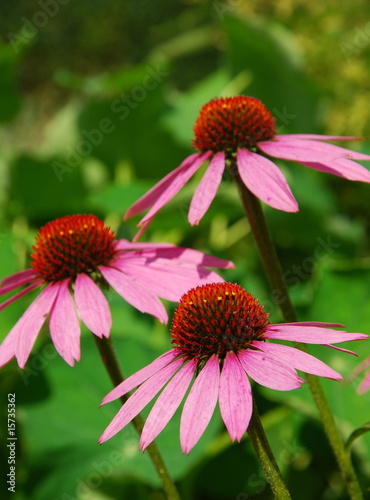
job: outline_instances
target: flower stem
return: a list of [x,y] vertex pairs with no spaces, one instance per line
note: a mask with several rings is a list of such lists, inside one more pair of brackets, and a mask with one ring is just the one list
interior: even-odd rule
[[[242,202],[264,266],[266,274],[274,291],[278,294],[280,308],[286,322],[297,322],[297,316],[289,294],[287,286],[283,278],[283,273],[259,200],[246,188],[239,175],[235,164],[231,164],[230,170],[239,190]],[[337,461],[351,500],[363,500],[363,495],[354,469],[336,425],[320,381],[317,376],[307,374],[307,379],[311,393],[316,405],[325,431]],[[308,352],[307,344],[298,343],[298,347],[302,350]]]
[[280,500],[290,500],[291,497],[270,447],[260,419],[259,414],[255,403],[253,400],[253,412],[247,431],[250,440],[272,489],[275,499]]
[[[106,338],[100,338],[93,334],[95,340],[102,360],[112,382],[115,387],[121,383],[124,379],[118,360],[115,350],[110,339]],[[166,465],[154,441],[146,449],[159,477],[168,500],[181,500],[181,498],[174,482],[170,476]],[[144,425],[143,419],[140,414],[132,420],[135,429],[140,435]],[[126,402],[129,396],[125,395],[120,398],[123,404]]]

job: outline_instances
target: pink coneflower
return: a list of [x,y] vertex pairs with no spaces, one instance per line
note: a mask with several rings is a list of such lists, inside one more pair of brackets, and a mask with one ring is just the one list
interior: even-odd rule
[[296,374],[296,369],[309,373],[336,380],[342,380],[342,376],[320,360],[295,348],[266,341],[273,340],[282,340],[322,344],[338,343],[347,341],[365,339],[367,335],[329,329],[343,325],[312,322],[273,325],[269,323],[268,316],[256,299],[237,284],[225,283],[215,283],[200,286],[190,290],[182,298],[175,312],[171,329],[173,348],[120,384],[104,398],[102,405],[122,396],[134,388],[140,386],[121,408],[100,438],[101,443],[112,437],[125,426],[164,388],[154,405],[146,421],[141,436],[140,447],[143,451],[165,427],[179,406],[195,376],[194,382],[184,404],[180,426],[180,439],[183,452],[189,453],[200,438],[208,425],[218,400],[222,417],[232,440],[240,440],[248,427],[252,412],[252,396],[249,377],[258,383],[272,389],[285,391],[299,388],[304,381]]
[[201,252],[164,243],[133,243],[123,239],[117,240],[113,231],[94,215],[73,215],[57,219],[47,224],[39,231],[31,258],[31,268],[4,278],[0,283],[0,296],[24,285],[28,286],[0,305],[0,311],[19,298],[37,288],[43,289],[21,317],[0,346],[0,367],[16,356],[20,368],[24,367],[40,329],[48,316],[51,337],[57,351],[70,365],[80,358],[80,327],[78,317],[98,337],[109,336],[112,322],[109,305],[100,287],[112,287],[129,303],[143,313],[149,313],[164,323],[168,320],[167,312],[159,297],[176,302],[189,287],[204,283],[223,280],[220,276],[206,267],[233,268],[233,264],[229,261],[209,256]]
[[308,167],[352,180],[370,182],[370,171],[351,160],[370,160],[370,156],[322,142],[330,140],[355,140],[359,138],[308,134],[276,135],[275,121],[272,115],[257,98],[242,96],[232,97],[214,99],[202,107],[194,127],[193,147],[199,151],[186,158],[181,165],[166,176],[127,210],[125,218],[131,217],[145,210],[150,209],[137,225],[145,228],[155,215],[187,182],[205,161],[209,161],[209,165],[192,198],[188,215],[189,222],[193,225],[198,223],[207,211],[216,194],[226,167],[235,169],[242,182],[255,196],[272,207],[287,212],[298,212],[298,205],[282,172],[267,156],[298,162]]

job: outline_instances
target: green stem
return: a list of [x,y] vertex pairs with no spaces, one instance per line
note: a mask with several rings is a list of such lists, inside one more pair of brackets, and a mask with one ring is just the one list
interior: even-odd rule
[[[238,187],[243,205],[265,269],[266,274],[273,289],[279,296],[279,306],[286,322],[297,322],[297,316],[289,294],[287,286],[283,278],[283,273],[267,224],[260,202],[246,187],[240,178],[235,163],[230,166],[231,173]],[[363,494],[349,456],[346,452],[342,438],[339,433],[319,379],[315,375],[307,374],[307,379],[311,393],[316,405],[325,431],[336,458],[351,500],[363,500]],[[298,347],[305,352],[308,352],[307,344],[298,343]]]
[[[115,387],[121,383],[124,379],[114,348],[110,339],[104,338],[98,338],[95,334],[93,336],[95,340],[102,360],[112,382]],[[182,500],[173,481],[169,474],[167,467],[154,441],[147,448],[148,454],[153,464],[162,483],[163,489],[166,494],[168,500]],[[143,419],[140,414],[131,421],[138,433],[141,434],[144,424]],[[125,395],[120,398],[123,404],[128,400],[129,396]]]
[[253,400],[253,412],[247,431],[250,440],[256,453],[274,494],[275,499],[280,500],[290,500],[291,497],[280,471],[269,444],[260,419],[255,402]]

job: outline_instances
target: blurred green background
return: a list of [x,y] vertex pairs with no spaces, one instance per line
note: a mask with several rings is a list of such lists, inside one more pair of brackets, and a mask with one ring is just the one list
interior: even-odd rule
[[[139,217],[123,223],[121,218],[129,205],[191,153],[192,126],[201,105],[216,96],[247,94],[260,98],[275,116],[280,133],[324,133],[365,137],[363,141],[348,144],[355,150],[370,153],[370,8],[367,1],[340,2],[205,0],[172,1],[166,0],[88,1],[48,0],[35,2],[19,1],[0,4],[0,277],[25,268],[39,227],[54,218],[75,213],[93,213],[105,220],[121,237],[133,238]],[[138,438],[130,426],[100,448],[96,441],[120,405],[114,403],[98,410],[101,399],[111,388],[90,334],[83,332],[81,362],[71,369],[56,353],[45,330],[23,372],[14,361],[0,371],[1,450],[2,474],[8,469],[5,445],[7,393],[17,394],[17,493],[9,493],[2,476],[0,497],[21,500],[70,500],[163,499],[157,478],[146,455],[138,451]],[[370,187],[310,170],[300,165],[279,162],[299,203],[299,214],[265,210],[300,319],[344,323],[348,330],[369,333],[370,315]],[[164,241],[195,248],[236,262],[236,270],[223,272],[225,279],[239,283],[261,300],[275,322],[281,320],[276,302],[268,286],[234,186],[226,179],[200,226],[191,228],[185,218],[198,175],[160,212],[144,236],[147,241]],[[285,393],[254,387],[266,430],[293,497],[302,500],[345,500],[347,496],[307,388]],[[206,432],[189,457],[181,454],[178,435],[178,413],[157,441],[185,500],[221,500],[272,499],[271,493],[247,439],[232,445],[217,412]],[[113,293],[107,295],[114,315],[112,335],[126,374],[133,373],[170,347],[169,327],[135,311]],[[356,395],[359,379],[349,383],[323,382],[344,439],[370,419],[370,394]],[[359,359],[322,347],[311,351],[347,377],[359,361],[370,355],[367,342],[347,346],[359,353]],[[370,435],[365,433],[352,446],[353,459],[366,497],[370,486]],[[17,301],[1,313],[0,339],[4,338],[35,295]],[[175,304],[167,304],[171,316]]]

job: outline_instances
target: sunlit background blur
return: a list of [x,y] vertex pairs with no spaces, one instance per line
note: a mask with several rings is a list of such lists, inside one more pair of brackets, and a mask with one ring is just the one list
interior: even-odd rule
[[[192,126],[201,105],[214,97],[243,94],[259,97],[274,115],[280,133],[318,133],[364,137],[364,141],[344,143],[349,148],[370,154],[370,6],[365,0],[312,2],[305,1],[177,0],[78,1],[64,0],[17,1],[0,3],[0,278],[28,267],[34,237],[41,226],[54,218],[75,213],[94,213],[112,227],[120,237],[131,239],[136,234],[138,217],[123,223],[122,218],[127,207],[191,153]],[[120,405],[113,404],[98,410],[99,402],[111,388],[88,331],[83,332],[81,361],[72,369],[55,354],[46,326],[25,371],[20,371],[14,361],[0,371],[0,411],[6,412],[6,393],[17,392],[17,493],[10,497],[22,500],[70,500],[163,499],[157,479],[147,456],[138,451],[138,438],[130,428],[100,447],[96,441]],[[370,332],[370,185],[345,180],[279,161],[300,206],[299,214],[287,214],[266,207],[266,214],[300,319],[344,323],[349,331]],[[226,176],[213,204],[198,227],[190,227],[186,218],[190,200],[203,169],[159,214],[141,240],[170,242],[191,247],[234,261],[237,269],[222,273],[226,280],[238,282],[262,301],[274,321],[281,321],[276,298],[270,291],[234,186]],[[256,387],[255,392],[266,430],[293,497],[302,500],[346,500],[346,494],[333,457],[317,420],[316,411],[307,388],[283,394]],[[231,444],[218,415],[189,457],[181,455],[178,436],[179,417],[178,413],[157,441],[185,500],[269,500],[272,495],[246,438],[241,444]],[[170,347],[169,327],[135,311],[113,293],[107,293],[113,316],[112,335],[126,374],[133,373]],[[324,386],[344,437],[369,420],[369,395],[356,395],[359,379],[345,384],[325,380]],[[368,343],[347,346],[359,353],[359,359],[320,347],[311,351],[347,377],[356,365],[370,353]],[[365,434],[353,444],[354,462],[365,490],[370,484],[370,437]],[[24,298],[0,313],[0,340],[5,337],[34,296]],[[7,498],[6,483],[2,481],[1,498]],[[5,420],[1,420],[0,439],[6,432]],[[2,444],[0,459],[6,462],[7,452]],[[166,303],[171,316],[175,304]]]

